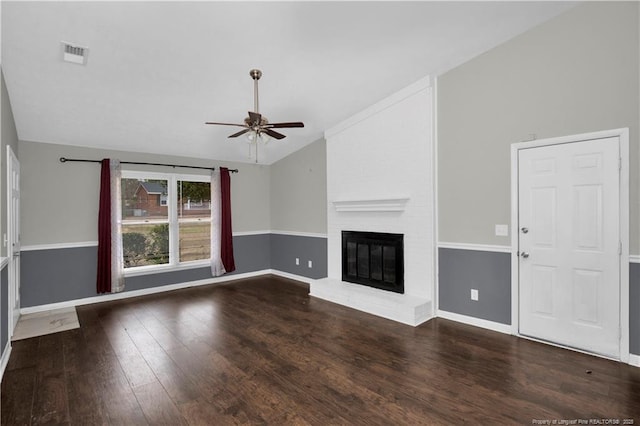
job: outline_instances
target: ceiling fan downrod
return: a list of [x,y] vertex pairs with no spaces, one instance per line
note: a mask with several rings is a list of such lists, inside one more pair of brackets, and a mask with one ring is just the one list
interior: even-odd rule
[[252,69],[249,73],[249,74],[252,78],[254,81],[254,111],[255,113],[259,113],[259,107],[258,86],[258,80],[261,78],[262,74],[261,70],[257,69]]

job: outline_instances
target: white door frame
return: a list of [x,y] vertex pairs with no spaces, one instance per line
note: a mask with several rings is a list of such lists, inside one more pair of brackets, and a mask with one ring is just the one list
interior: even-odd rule
[[[19,226],[19,218],[14,218],[14,211],[12,207],[12,195],[14,180],[13,173],[14,171],[13,162],[20,164],[10,145],[7,145],[7,219],[7,236],[8,276],[8,336],[10,340],[13,335],[20,313],[19,306],[16,312],[14,307],[16,296],[16,291],[19,291],[20,270],[16,271],[16,266],[17,258],[20,254],[19,241],[15,241],[13,235],[13,227]],[[13,248],[17,243],[18,249],[17,255],[13,252]]]
[[629,128],[624,128],[610,130],[516,143],[511,144],[511,225],[513,231],[511,237],[511,294],[512,298],[511,311],[511,334],[522,337],[519,332],[519,259],[518,255],[519,229],[518,217],[519,201],[519,179],[518,151],[523,149],[570,143],[613,137],[619,137],[621,163],[620,168],[620,237],[621,241],[620,272],[620,361],[628,363],[630,358],[629,347]]

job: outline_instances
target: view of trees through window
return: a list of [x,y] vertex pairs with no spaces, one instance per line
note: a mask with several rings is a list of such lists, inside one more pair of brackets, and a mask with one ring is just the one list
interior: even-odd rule
[[[211,216],[210,195],[210,183],[178,180],[174,188],[169,188],[169,179],[147,179],[123,178],[121,183],[122,229],[124,264],[125,268],[152,265],[172,264],[197,260],[208,259],[210,255]],[[170,259],[172,243],[176,246],[178,259]],[[169,215],[170,209],[174,209],[175,215]],[[175,244],[172,238],[178,238]]]

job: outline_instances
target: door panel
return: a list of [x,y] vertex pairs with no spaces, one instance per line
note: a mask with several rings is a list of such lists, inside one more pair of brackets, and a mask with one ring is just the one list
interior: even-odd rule
[[519,249],[521,253],[519,269],[520,302],[519,311],[519,332],[524,335],[616,358],[620,357],[620,263],[618,249],[620,239],[619,220],[619,139],[616,137],[526,149],[518,151],[519,182]]

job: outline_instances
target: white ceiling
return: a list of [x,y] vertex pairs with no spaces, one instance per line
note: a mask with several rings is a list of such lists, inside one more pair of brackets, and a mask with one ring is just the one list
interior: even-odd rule
[[[563,12],[574,4],[561,2],[382,2],[14,2],[2,1],[2,65],[20,140],[235,161],[250,162],[245,138],[227,139],[238,128],[204,125],[205,120],[240,123],[253,107],[253,82],[247,73],[254,67],[263,71],[260,87],[260,111],[271,121],[304,121],[305,129],[281,129],[289,137],[269,143],[261,152],[261,163],[270,164],[322,137],[325,130],[400,89],[428,75],[435,76]],[[61,40],[89,47],[87,66],[62,62]]]

